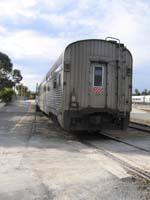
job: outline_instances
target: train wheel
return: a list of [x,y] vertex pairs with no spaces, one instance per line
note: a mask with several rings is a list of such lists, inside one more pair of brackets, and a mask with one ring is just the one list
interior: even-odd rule
[[122,130],[126,130],[128,128],[129,122],[129,114],[127,113],[126,117],[122,118],[121,121],[121,128]]

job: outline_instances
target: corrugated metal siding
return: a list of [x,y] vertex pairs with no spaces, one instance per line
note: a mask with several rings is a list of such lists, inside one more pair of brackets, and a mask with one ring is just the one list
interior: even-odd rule
[[108,68],[107,72],[108,70],[107,77],[107,107],[113,109],[117,109],[117,90],[116,92],[117,88],[117,74],[116,76],[117,71],[117,67],[114,65],[117,63],[113,62],[109,64],[108,63]]
[[[67,48],[65,54],[65,59],[69,60],[71,69],[70,72],[65,72],[64,78],[67,84],[65,87],[65,109],[69,109],[69,104],[70,94],[74,87],[77,94],[77,96],[80,107],[83,108],[91,105],[93,101],[99,101],[99,108],[101,103],[100,99],[91,99],[89,96],[89,81],[90,61],[92,60],[99,61],[107,63],[107,72],[108,70],[107,79],[107,107],[114,109],[118,109],[122,111],[129,110],[129,105],[124,106],[126,99],[129,99],[129,82],[131,82],[131,77],[126,77],[126,65],[131,66],[132,65],[131,61],[131,57],[129,53],[125,53],[125,57],[123,54],[123,48],[125,47],[120,47],[120,65],[119,74],[118,81],[119,79],[118,87],[119,87],[117,92],[117,64],[119,49],[116,44],[109,42],[98,40],[91,40],[87,41],[83,41],[74,43]],[[119,96],[118,101],[118,105],[117,102],[117,95]]]
[[[38,103],[41,109],[42,110],[46,113],[49,114],[51,112],[57,115],[62,112],[63,105],[63,65],[64,61],[63,58],[63,54],[62,54],[52,67],[47,74],[47,75],[42,84],[46,86],[46,91],[41,90],[38,100]],[[61,66],[62,70],[58,72],[61,73],[61,86],[56,88],[53,88],[53,75],[51,78],[51,73],[53,73]],[[49,86],[50,90],[48,91],[47,87],[48,88]]]
[[[46,83],[46,86],[50,85],[50,91],[45,92],[42,90],[38,98],[38,103],[43,111],[47,113],[51,112],[58,115],[65,110],[69,110],[70,95],[74,88],[77,95],[77,100],[81,109],[95,104],[102,108],[102,96],[96,97],[91,96],[90,89],[91,89],[90,80],[92,71],[91,70],[91,61],[95,61],[105,62],[107,70],[105,75],[107,78],[106,86],[103,95],[105,98],[105,103],[107,108],[123,111],[130,111],[131,99],[131,90],[128,86],[132,85],[132,76],[126,76],[126,72],[127,68],[132,69],[132,58],[129,52],[124,47],[120,47],[120,61],[118,67],[117,62],[119,53],[119,49],[117,45],[113,43],[101,40],[87,40],[74,43],[68,46],[65,51],[59,58],[47,74],[46,78],[43,80],[42,85],[43,86],[53,70],[54,72],[62,64],[62,83],[60,88],[54,89],[52,80]],[[65,65],[69,65],[70,70],[65,70]],[[129,100],[128,104],[124,103]]]
[[62,88],[60,88],[53,90],[52,88],[50,92],[46,92],[46,112],[48,113],[53,111],[54,112],[59,113],[60,109],[61,111],[62,105]]
[[130,77],[128,74],[126,81],[126,94],[128,102],[127,109],[131,110],[132,102],[132,65],[133,63],[131,54],[127,51],[125,51],[124,56],[124,58],[126,62],[126,68],[130,69],[131,73],[130,72]]

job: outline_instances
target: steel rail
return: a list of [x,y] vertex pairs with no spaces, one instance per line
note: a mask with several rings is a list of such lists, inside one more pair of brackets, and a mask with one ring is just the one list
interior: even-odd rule
[[136,129],[141,131],[148,132],[150,133],[150,125],[146,124],[139,123],[135,122],[130,122],[129,127],[130,128]]
[[135,175],[136,175],[141,178],[145,179],[146,181],[150,181],[150,173],[146,171],[139,169],[141,168],[134,167],[130,164],[122,160],[114,155],[113,155],[103,148],[101,147],[97,147],[96,145],[92,144],[88,141],[81,140],[80,142],[81,142],[91,148],[94,148],[101,153],[106,156],[117,162],[123,166],[124,168],[130,172],[131,172]]
[[[122,165],[125,169],[131,172],[139,177],[140,177],[146,180],[146,181],[150,181],[150,172],[146,171],[143,170],[137,167],[135,167],[125,161],[122,160],[116,156],[107,151],[106,149],[102,147],[98,147],[98,146],[93,144],[89,141],[85,140],[80,140],[80,142],[81,142],[89,147],[94,148],[99,151],[106,156],[117,162]],[[141,151],[143,151],[147,153],[149,153],[150,151],[141,147],[137,146],[133,144],[131,144],[118,138],[108,135],[109,133],[102,131],[104,132],[98,132],[99,134],[104,136],[112,140],[125,144],[129,146],[131,146]]]
[[150,151],[150,150],[145,149],[141,147],[135,145],[127,142],[115,137],[109,135],[109,133],[103,131],[103,132],[98,133],[110,139],[118,142],[123,143],[129,146],[131,146],[139,150],[144,151],[149,153]]

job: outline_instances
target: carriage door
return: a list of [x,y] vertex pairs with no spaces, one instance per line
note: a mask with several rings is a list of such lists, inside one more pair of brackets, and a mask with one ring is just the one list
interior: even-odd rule
[[90,96],[89,97],[89,105],[92,107],[102,108],[106,107],[106,66],[105,64],[95,63],[91,63],[90,70],[90,77],[89,92]]

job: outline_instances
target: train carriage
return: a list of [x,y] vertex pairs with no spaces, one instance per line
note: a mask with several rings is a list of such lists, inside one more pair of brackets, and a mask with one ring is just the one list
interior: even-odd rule
[[137,104],[150,104],[150,95],[140,95],[136,96],[132,96],[132,103]]
[[89,39],[91,40],[84,40],[75,42],[68,45],[49,71],[40,85],[39,84],[37,103],[39,108],[48,115],[56,116],[62,128],[66,130],[99,130],[104,127],[108,127],[110,126],[115,128],[124,129],[128,126],[131,108],[132,77],[132,56],[128,49],[120,41],[110,40]]

